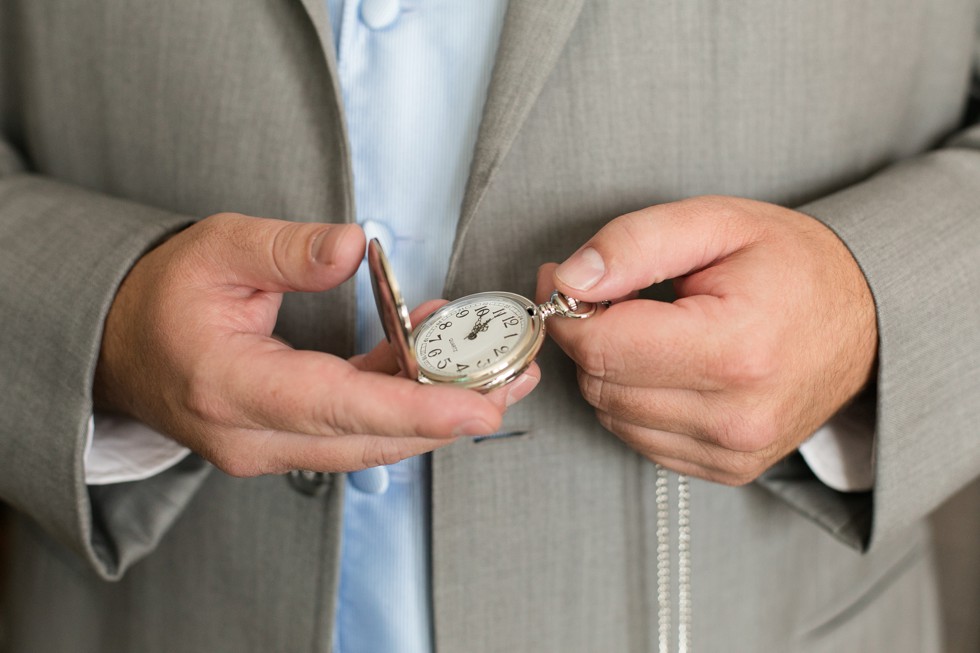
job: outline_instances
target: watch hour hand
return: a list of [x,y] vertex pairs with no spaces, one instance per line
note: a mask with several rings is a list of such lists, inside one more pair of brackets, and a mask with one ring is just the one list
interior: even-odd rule
[[479,316],[476,322],[471,330],[467,336],[465,336],[465,339],[474,340],[476,339],[478,333],[484,329],[482,325],[483,316]]
[[[477,325],[475,325],[473,330],[467,337],[467,339],[475,340],[479,333],[487,331],[489,326],[489,322],[497,316],[495,316],[484,322],[480,323],[479,321]],[[482,317],[480,319],[482,322]]]

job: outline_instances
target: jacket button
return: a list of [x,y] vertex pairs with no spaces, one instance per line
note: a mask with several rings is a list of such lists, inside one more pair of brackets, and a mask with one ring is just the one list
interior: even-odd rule
[[295,491],[308,496],[316,497],[325,494],[331,483],[330,475],[322,472],[314,472],[306,470],[293,470],[288,473],[288,481]]

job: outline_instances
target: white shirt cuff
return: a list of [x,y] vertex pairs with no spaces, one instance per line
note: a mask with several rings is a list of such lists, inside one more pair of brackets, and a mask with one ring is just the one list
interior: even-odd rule
[[857,492],[870,490],[874,482],[874,432],[867,424],[843,415],[838,415],[831,419],[799,447],[799,451],[807,464],[820,481],[833,489],[843,492]]
[[171,468],[185,458],[191,451],[169,437],[133,419],[120,416],[96,413],[89,421],[84,461],[85,480],[87,485],[99,485],[144,480]]

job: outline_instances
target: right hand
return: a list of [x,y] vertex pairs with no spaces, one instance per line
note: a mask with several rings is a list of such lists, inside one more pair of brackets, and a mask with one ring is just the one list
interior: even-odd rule
[[[295,350],[271,336],[284,291],[324,291],[352,277],[364,254],[365,237],[358,226],[297,223],[220,213],[187,228],[141,258],[123,281],[107,316],[93,392],[99,407],[131,416],[174,438],[232,476],[250,476],[299,469],[327,472],[349,471],[398,461],[449,444],[459,436],[489,434],[498,429],[506,407],[530,393],[541,375],[536,365],[510,385],[485,395],[458,388],[423,385],[395,374],[397,366],[386,342],[367,355],[346,360],[325,353]],[[413,323],[438,305],[430,302],[413,315]]]

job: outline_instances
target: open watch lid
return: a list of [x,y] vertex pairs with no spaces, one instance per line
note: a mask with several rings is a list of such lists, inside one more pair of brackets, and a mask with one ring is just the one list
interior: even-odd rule
[[415,355],[415,345],[409,313],[386,255],[378,239],[372,238],[368,245],[368,263],[376,303],[386,336],[394,351],[402,369],[411,380],[419,379],[419,370]]

